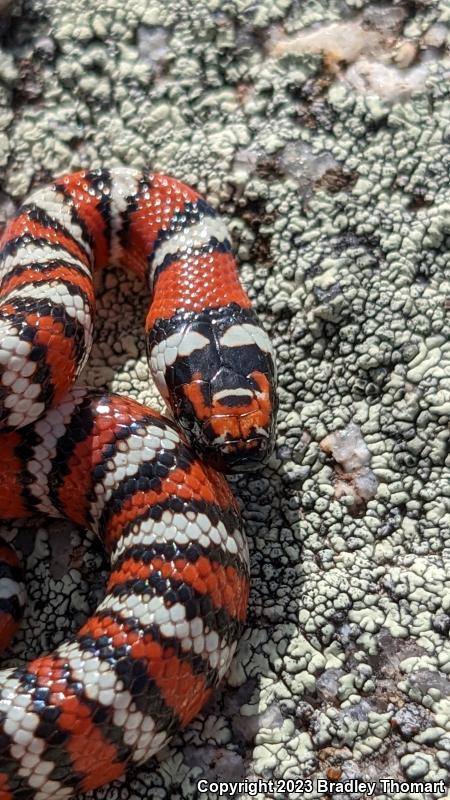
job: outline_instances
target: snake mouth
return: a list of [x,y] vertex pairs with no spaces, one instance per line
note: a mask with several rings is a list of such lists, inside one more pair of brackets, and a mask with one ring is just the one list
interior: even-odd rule
[[269,437],[265,435],[258,435],[245,440],[240,439],[230,440],[217,444],[202,447],[202,457],[212,466],[221,471],[229,474],[231,473],[252,472],[262,468],[267,461],[272,451],[272,443]]
[[195,375],[195,380],[183,385],[179,391],[174,416],[186,432],[195,450],[211,465],[223,472],[245,472],[259,469],[268,458],[272,450],[276,408],[276,401],[268,375],[255,371],[245,380],[230,371],[223,370],[218,374],[220,378],[219,389],[216,380],[209,382],[202,380],[200,375]]

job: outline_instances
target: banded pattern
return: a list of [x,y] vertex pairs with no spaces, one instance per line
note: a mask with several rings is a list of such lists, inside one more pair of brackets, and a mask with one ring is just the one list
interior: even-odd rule
[[95,304],[91,275],[93,269],[117,260],[146,280],[151,296],[146,331],[150,368],[158,388],[196,450],[210,463],[225,471],[252,469],[268,457],[273,439],[275,396],[275,368],[271,342],[260,325],[240,282],[226,227],[212,208],[192,189],[165,175],[122,168],[78,173],[64,177],[31,195],[7,226],[0,249],[0,426],[14,429],[35,421],[49,405],[56,405],[82,369],[91,345]]
[[[139,763],[152,755],[200,710],[229,667],[246,613],[248,590],[248,556],[236,504],[224,477],[200,462],[174,424],[135,401],[75,387],[34,425],[1,435],[2,445],[15,459],[15,467],[23,482],[13,509],[7,491],[0,497],[0,514],[26,515],[43,510],[51,516],[62,516],[97,530],[111,554],[112,567],[104,600],[72,641],[25,666],[0,673],[0,800],[17,796],[46,800],[50,797],[64,798],[100,785],[122,774],[129,762]],[[5,592],[12,589],[17,567],[4,547],[0,551],[0,610],[15,616],[15,605]],[[11,479],[8,465],[0,467],[0,485]]]
[[[147,760],[198,713],[229,667],[246,614],[249,583],[247,547],[236,503],[224,478],[217,471],[252,469],[263,463],[272,449],[276,407],[273,348],[241,287],[226,228],[211,207],[192,189],[167,176],[122,168],[81,172],[61,178],[31,195],[6,227],[0,250],[0,518],[23,518],[39,513],[65,518],[97,532],[111,556],[111,570],[104,599],[76,636],[55,650],[20,667],[0,671],[0,800],[64,800],[121,776],[129,764]],[[151,372],[178,425],[130,399],[71,386],[87,359],[92,341],[95,307],[92,271],[116,260],[145,279],[151,297],[145,333]],[[0,646],[7,645],[21,616],[24,600],[23,576],[15,555],[8,546],[0,544]]]

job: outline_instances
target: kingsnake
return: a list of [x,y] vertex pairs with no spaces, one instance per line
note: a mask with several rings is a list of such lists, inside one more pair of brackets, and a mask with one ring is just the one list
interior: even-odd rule
[[[228,668],[246,615],[249,576],[247,547],[237,505],[224,477],[217,472],[253,469],[264,462],[272,449],[276,406],[274,351],[240,283],[225,224],[194,190],[166,175],[116,168],[74,172],[31,194],[7,225],[0,247],[0,519],[23,518],[39,513],[65,518],[97,532],[111,555],[111,571],[104,600],[76,635],[52,652],[20,666],[0,671],[0,800],[68,798],[116,779],[130,766],[146,761],[198,713]],[[151,300],[146,320],[146,340],[151,373],[173,416],[172,421],[128,398],[72,385],[91,349],[94,312],[92,270],[112,262],[129,268],[147,283]],[[23,574],[14,551],[4,542],[0,547],[0,641],[6,647],[21,617],[24,600]]]

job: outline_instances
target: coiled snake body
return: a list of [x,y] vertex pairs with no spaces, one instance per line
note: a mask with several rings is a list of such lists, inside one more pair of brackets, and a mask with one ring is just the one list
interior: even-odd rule
[[[248,590],[248,558],[238,510],[222,471],[252,469],[266,459],[272,447],[275,410],[275,371],[272,348],[240,284],[226,229],[211,207],[190,188],[167,176],[121,168],[77,173],[61,178],[30,196],[7,226],[0,247],[0,518],[25,518],[37,512],[64,518],[97,531],[112,557],[106,596],[76,636],[49,654],[0,673],[0,800],[67,798],[107,783],[156,753],[172,735],[196,715],[229,667],[246,613]],[[133,400],[72,385],[91,348],[94,311],[92,271],[111,262],[120,263],[146,280],[151,300],[146,321],[146,337],[151,373],[172,414],[175,423]],[[0,544],[0,644],[6,647],[20,619],[25,596],[21,568],[11,547]]]

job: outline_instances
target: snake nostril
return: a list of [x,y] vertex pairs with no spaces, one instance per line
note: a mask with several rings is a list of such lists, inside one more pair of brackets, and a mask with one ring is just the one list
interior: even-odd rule
[[[61,516],[98,534],[110,552],[112,566],[104,598],[81,630],[51,653],[8,671],[0,670],[0,798],[72,797],[77,788],[92,789],[121,776],[129,762],[138,765],[159,751],[179,725],[187,725],[209,699],[210,691],[229,667],[246,614],[249,590],[249,560],[239,509],[225,478],[203,464],[199,455],[225,473],[258,470],[270,453],[274,430],[275,365],[271,342],[259,322],[241,285],[225,223],[193,189],[165,175],[121,167],[110,170],[102,168],[66,175],[33,193],[10,220],[0,241],[0,422],[17,429],[0,435],[0,519],[27,518],[35,513]],[[69,388],[84,365],[92,343],[95,302],[91,267],[103,268],[108,262],[119,263],[145,278],[153,296],[146,320],[148,355],[156,385],[173,412],[175,423],[135,401],[100,389]],[[0,648],[21,613],[23,586],[14,556],[0,542]]]

